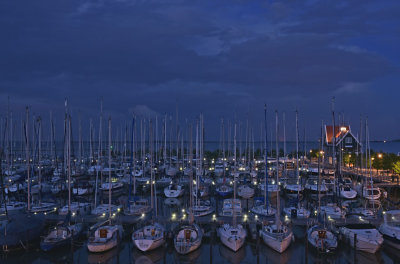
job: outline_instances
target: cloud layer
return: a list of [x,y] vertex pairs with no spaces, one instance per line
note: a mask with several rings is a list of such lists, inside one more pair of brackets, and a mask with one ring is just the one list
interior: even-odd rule
[[54,109],[62,110],[64,97],[69,97],[72,106],[92,117],[98,113],[100,96],[104,98],[105,109],[121,120],[130,116],[132,109],[138,109],[146,114],[175,113],[175,104],[179,105],[182,117],[192,118],[201,112],[205,114],[212,135],[217,139],[220,117],[232,118],[235,114],[243,119],[248,113],[254,126],[261,120],[263,105],[266,101],[272,110],[287,111],[291,123],[297,106],[312,136],[317,135],[320,120],[330,118],[330,97],[336,96],[338,111],[343,111],[352,123],[358,122],[360,114],[367,115],[376,127],[393,122],[391,131],[372,128],[371,138],[400,138],[400,111],[396,111],[394,99],[400,95],[397,85],[400,79],[398,47],[400,43],[399,20],[400,4],[396,1],[339,1],[187,1],[181,0],[155,1],[111,0],[95,1],[73,0],[60,3],[48,0],[33,1],[5,1],[0,4],[0,29],[4,36],[0,46],[0,93],[3,104],[9,95],[17,112],[27,103],[38,112]]

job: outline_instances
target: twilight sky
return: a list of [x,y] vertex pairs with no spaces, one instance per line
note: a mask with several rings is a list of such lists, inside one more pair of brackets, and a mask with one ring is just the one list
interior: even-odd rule
[[255,131],[259,131],[263,116],[263,105],[267,102],[271,127],[275,108],[281,114],[285,111],[289,139],[294,136],[294,110],[299,109],[301,130],[307,127],[307,138],[312,140],[318,137],[321,120],[331,121],[330,103],[332,96],[336,98],[335,111],[343,113],[345,121],[351,123],[354,133],[358,132],[360,115],[369,117],[371,139],[400,139],[400,4],[399,0],[387,1],[364,0],[354,1],[303,1],[187,0],[107,0],[97,1],[75,0],[62,1],[46,0],[14,0],[0,2],[0,116],[6,116],[8,95],[14,116],[21,117],[27,104],[31,107],[31,112],[48,119],[50,109],[59,120],[63,118],[64,97],[68,99],[74,119],[80,111],[82,119],[98,118],[100,98],[104,97],[104,112],[119,124],[129,120],[132,113],[155,116],[166,113],[174,115],[177,103],[181,123],[185,123],[185,118],[192,119],[202,111],[205,116],[207,134],[210,139],[219,139],[220,118],[233,119],[235,115],[245,123],[247,115]]

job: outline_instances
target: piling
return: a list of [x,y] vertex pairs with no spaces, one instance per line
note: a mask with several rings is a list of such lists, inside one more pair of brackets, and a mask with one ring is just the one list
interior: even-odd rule
[[357,235],[355,232],[354,237],[354,242],[353,240],[354,244],[353,242],[354,252],[354,263],[357,263]]

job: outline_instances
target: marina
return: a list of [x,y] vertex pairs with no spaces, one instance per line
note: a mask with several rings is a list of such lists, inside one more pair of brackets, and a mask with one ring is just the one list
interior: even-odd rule
[[400,263],[400,53],[400,1],[308,0],[304,1],[160,0],[21,0],[0,3],[0,94],[0,264],[184,264],[395,264]]
[[[162,121],[162,130],[156,131],[152,120],[133,119],[130,133],[132,142],[128,140],[129,129],[125,130],[125,142],[113,141],[111,117],[108,119],[105,136],[100,133],[97,142],[90,136],[89,148],[85,148],[80,133],[78,143],[72,136],[71,117],[66,114],[63,151],[56,151],[54,142],[42,142],[40,120],[35,125],[34,144],[13,142],[11,136],[4,141],[7,147],[2,159],[2,234],[0,238],[3,259],[10,263],[17,262],[26,255],[41,263],[53,263],[53,251],[66,252],[59,258],[72,263],[113,263],[124,262],[139,263],[200,262],[223,262],[238,263],[250,261],[293,263],[300,257],[305,264],[315,261],[341,262],[350,257],[353,262],[382,259],[394,261],[399,239],[391,230],[396,230],[400,197],[399,176],[391,171],[373,170],[371,165],[363,166],[363,152],[371,160],[368,137],[364,138],[364,144],[352,145],[350,150],[339,149],[329,142],[329,132],[321,133],[318,150],[299,151],[300,141],[296,136],[296,149],[281,156],[279,147],[286,144],[285,138],[279,143],[279,114],[275,112],[275,141],[271,142],[265,133],[264,149],[256,149],[248,134],[245,141],[237,141],[237,124],[227,130],[234,136],[230,142],[224,140],[225,130],[222,125],[220,149],[210,153],[204,149],[203,120],[202,114],[194,125],[188,123],[186,137],[178,130],[174,131],[166,116]],[[358,164],[348,164],[342,157],[354,152],[360,159]],[[332,148],[338,159],[334,165],[329,155]],[[342,131],[333,140],[340,140],[350,134]],[[168,141],[166,137],[176,137],[176,141]],[[265,108],[265,126],[267,126],[267,109]],[[77,145],[78,155],[71,152]],[[209,260],[202,255],[207,249]],[[29,135],[27,121],[24,132]],[[265,246],[271,254],[263,254]],[[61,183],[64,187],[52,190]],[[372,243],[371,233],[377,239]],[[22,257],[16,252],[25,252]],[[343,126],[336,129],[350,129]],[[18,186],[14,191],[10,186]]]

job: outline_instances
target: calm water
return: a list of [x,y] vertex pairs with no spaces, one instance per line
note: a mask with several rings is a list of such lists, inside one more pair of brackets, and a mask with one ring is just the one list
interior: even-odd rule
[[[85,242],[77,242],[72,247],[49,253],[45,253],[38,250],[10,254],[1,258],[0,262],[13,264],[30,263],[114,263],[182,263],[249,263],[253,264],[258,263],[354,263],[354,251],[346,244],[341,243],[336,253],[331,255],[320,255],[311,248],[306,249],[306,245],[304,236],[305,228],[296,227],[294,230],[296,236],[296,240],[282,255],[265,246],[261,240],[257,251],[257,245],[256,241],[247,240],[245,246],[235,253],[224,246],[220,243],[218,238],[204,239],[201,247],[196,251],[184,256],[178,255],[170,242],[167,246],[145,254],[139,252],[128,238],[117,248],[102,254],[94,254],[87,251]],[[372,254],[357,252],[356,257],[356,263],[366,264],[371,263],[397,263],[400,258],[400,252],[396,252],[396,250],[384,247],[376,254]]]
[[[119,247],[102,254],[89,253],[86,246],[87,239],[83,238],[79,241],[75,241],[73,245],[53,252],[47,253],[41,251],[38,246],[28,251],[13,252],[0,257],[0,263],[20,264],[25,263],[107,263],[111,264],[124,263],[216,263],[230,263],[234,264],[241,263],[341,263],[354,263],[354,252],[349,245],[339,241],[339,247],[335,254],[329,255],[320,255],[310,247],[308,247],[305,239],[306,227],[296,226],[292,228],[295,235],[295,241],[282,255],[276,252],[265,245],[261,239],[257,248],[257,241],[253,240],[249,236],[244,247],[235,253],[222,245],[216,235],[211,235],[211,237],[203,237],[203,242],[201,247],[196,251],[184,256],[177,254],[173,246],[173,241],[169,240],[166,246],[144,254],[137,250],[133,245],[130,238],[132,227],[125,227],[126,236]],[[397,263],[400,258],[400,252],[388,247],[383,247],[378,253],[372,254],[357,252],[356,257],[356,262],[361,264],[376,263]],[[179,199],[178,205],[166,205],[161,191],[158,191],[158,213],[168,220],[174,212],[180,217],[181,208],[187,208],[188,196]],[[252,207],[253,200],[249,198],[248,202],[242,201],[242,205],[245,210]],[[222,200],[212,198],[212,204],[217,204],[220,209]],[[281,205],[285,206],[285,199],[281,198]],[[270,203],[275,204],[276,199],[272,199]]]

